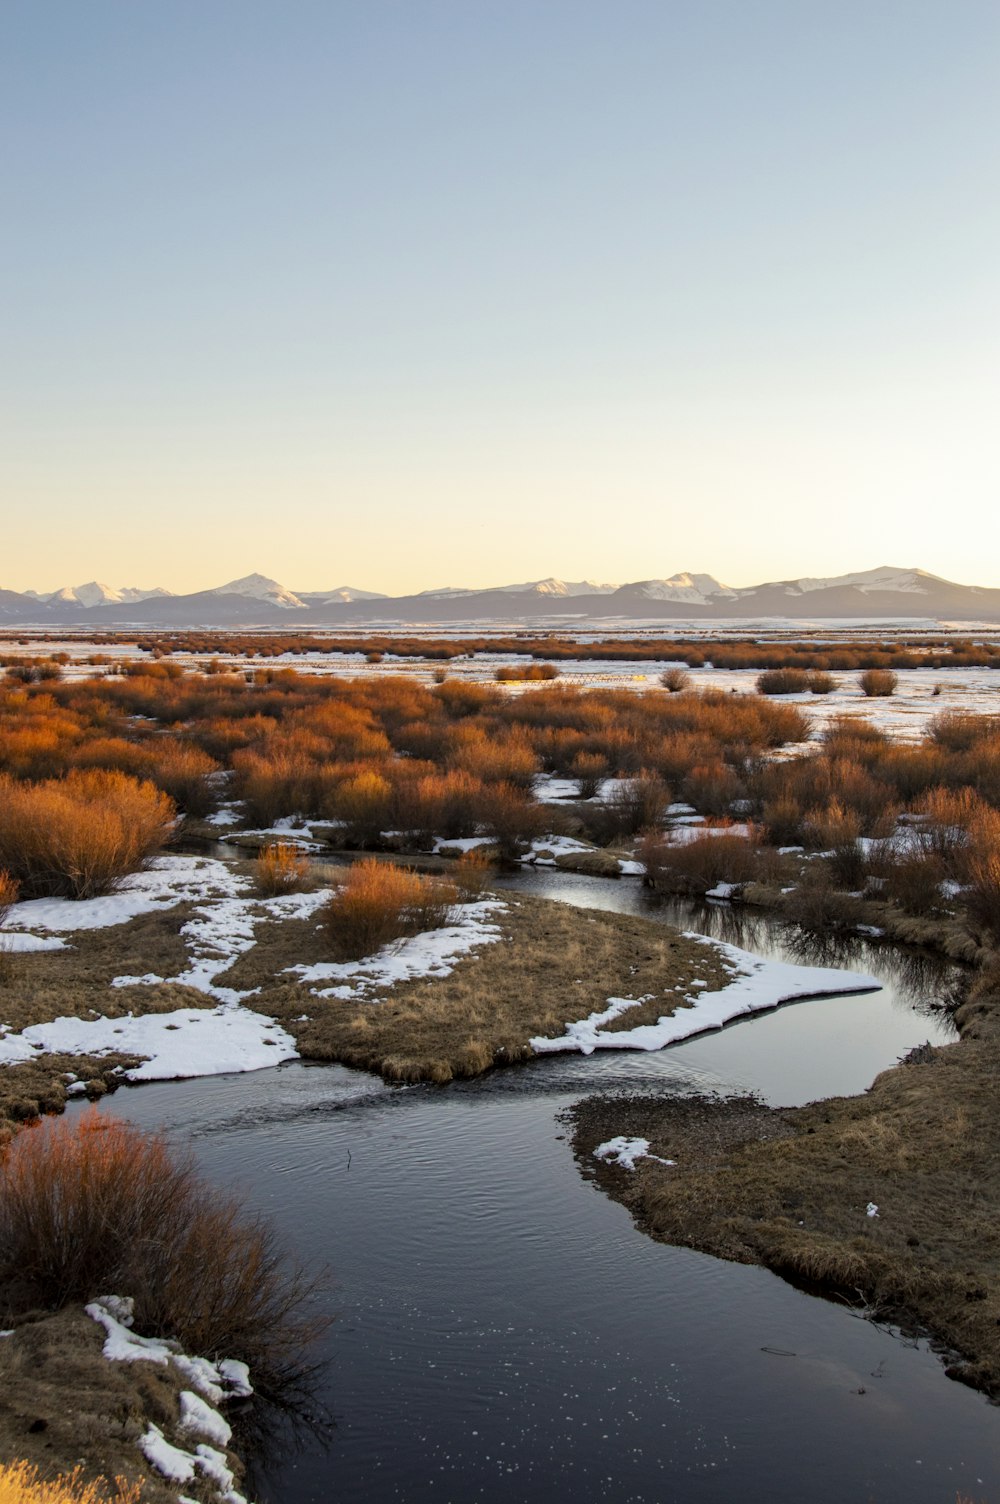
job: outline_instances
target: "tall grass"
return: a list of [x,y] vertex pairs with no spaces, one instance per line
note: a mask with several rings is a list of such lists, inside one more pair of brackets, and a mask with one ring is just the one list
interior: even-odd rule
[[25,1461],[15,1461],[8,1463],[0,1463],[0,1504],[140,1504],[143,1486],[140,1482],[131,1484],[123,1477],[117,1477],[110,1487],[103,1482],[84,1482],[79,1465],[71,1474],[60,1475],[54,1479],[44,1479],[36,1466]]
[[54,1309],[111,1291],[135,1299],[136,1325],[143,1333],[177,1338],[188,1353],[245,1360],[266,1385],[293,1368],[311,1329],[302,1312],[314,1285],[279,1253],[271,1228],[244,1210],[239,1201],[202,1180],[191,1157],[173,1150],[162,1133],[152,1134],[92,1110],[73,1120],[46,1120],[17,1134],[0,1161],[0,1288],[11,1315],[35,1308]]
[[60,896],[81,899],[108,893],[160,848],[171,832],[174,808],[169,798],[149,782],[141,782],[119,772],[75,770],[64,779],[24,785],[0,774],[0,866],[20,885],[22,897]]
[[322,915],[330,941],[339,959],[350,960],[370,955],[394,940],[445,925],[458,895],[454,887],[439,880],[423,877],[409,869],[369,858],[355,863],[350,869],[344,883],[328,902]]

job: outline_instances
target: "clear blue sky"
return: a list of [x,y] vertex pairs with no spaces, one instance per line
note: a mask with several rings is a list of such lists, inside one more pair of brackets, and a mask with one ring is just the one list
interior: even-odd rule
[[897,563],[1000,586],[1000,9],[993,0],[615,0],[168,0],[9,0],[0,14],[2,369],[0,587],[41,589],[91,578],[192,590],[259,568],[302,590],[349,583],[389,591],[543,576],[628,580],[699,568],[736,583]]

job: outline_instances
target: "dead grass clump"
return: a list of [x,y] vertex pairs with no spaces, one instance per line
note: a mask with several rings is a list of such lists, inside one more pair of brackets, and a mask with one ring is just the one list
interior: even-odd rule
[[71,1474],[62,1474],[54,1479],[43,1479],[37,1467],[23,1460],[10,1463],[0,1463],[0,1504],[140,1504],[142,1493],[142,1483],[131,1484],[123,1477],[116,1477],[112,1492],[108,1492],[103,1482],[83,1482],[81,1467],[76,1467]]
[[757,676],[756,689],[761,695],[779,695],[808,692],[811,687],[809,673],[801,668],[786,667],[766,670]]
[[688,689],[691,684],[691,679],[689,674],[686,670],[674,667],[666,670],[660,675],[660,683],[671,693],[679,693]]
[[887,697],[893,694],[898,684],[898,676],[892,670],[872,668],[867,670],[859,676],[858,683],[863,694],[867,697]]
[[124,877],[140,868],[153,852],[160,848],[171,832],[175,808],[169,798],[151,783],[138,781],[122,773],[99,770],[73,770],[64,779],[24,785],[0,776],[0,864],[20,885],[23,898],[58,896],[82,899],[110,892]]
[[457,896],[455,888],[439,880],[423,877],[409,869],[369,858],[352,866],[343,885],[330,899],[323,912],[324,925],[339,959],[350,960],[368,956],[395,939],[444,926]]
[[314,1286],[280,1256],[271,1229],[200,1178],[191,1155],[177,1155],[162,1134],[149,1135],[133,1125],[99,1114],[95,1109],[74,1120],[49,1120],[19,1132],[0,1160],[0,1282],[10,1316],[40,1308],[53,1310],[112,1291],[135,1299],[136,1326],[145,1333],[177,1338],[188,1353],[237,1358],[250,1364],[265,1387],[294,1365],[299,1347],[310,1336],[302,1305]]
[[277,841],[265,845],[260,851],[254,876],[256,889],[262,896],[271,897],[302,890],[309,882],[311,871],[309,861],[294,842]]

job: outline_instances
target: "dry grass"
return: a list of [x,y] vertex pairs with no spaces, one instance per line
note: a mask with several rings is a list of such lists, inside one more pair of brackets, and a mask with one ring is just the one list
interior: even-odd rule
[[357,959],[372,954],[391,941],[445,925],[457,896],[455,888],[436,879],[423,877],[409,869],[368,859],[354,863],[342,886],[329,900],[322,917],[335,954],[340,960]]
[[129,1483],[125,1477],[117,1477],[110,1492],[102,1483],[84,1481],[82,1468],[78,1466],[69,1474],[62,1474],[51,1480],[46,1480],[35,1465],[22,1461],[6,1464],[0,1462],[0,1504],[139,1504],[143,1489],[142,1483]]
[[[582,1104],[575,1146],[587,1165],[594,1144],[622,1132],[650,1138],[652,1151],[678,1161],[669,1171],[649,1161],[633,1176],[601,1169],[597,1177],[607,1192],[624,1201],[653,1236],[742,1261],[762,1263],[791,1278],[818,1283],[829,1291],[879,1307],[887,1318],[926,1329],[965,1359],[951,1372],[995,1395],[1000,1392],[1000,1128],[995,1109],[999,995],[995,983],[986,1006],[991,1009],[993,1037],[921,1053],[920,1061],[884,1072],[864,1096],[826,1101],[799,1108],[741,1113],[731,1132],[726,1119],[734,1104],[638,1101],[631,1106],[609,1099]],[[877,1219],[865,1215],[869,1201],[881,1208]]]
[[134,1297],[138,1329],[179,1339],[187,1352],[242,1358],[268,1383],[290,1365],[309,1330],[300,1313],[309,1288],[301,1273],[280,1259],[271,1231],[235,1201],[200,1179],[192,1158],[171,1150],[162,1134],[148,1135],[131,1125],[92,1112],[70,1121],[52,1119],[18,1133],[0,1160],[0,1276],[9,1313],[16,1315],[37,1308],[56,1310],[110,1290]]
[[858,683],[863,694],[867,697],[887,697],[893,694],[898,684],[898,677],[896,673],[886,669],[870,668],[859,676]]
[[444,1082],[529,1058],[528,1039],[536,1035],[561,1036],[567,1022],[606,1008],[609,995],[649,996],[649,1002],[628,1012],[626,1025],[653,1021],[680,1005],[675,986],[700,978],[720,987],[728,977],[712,950],[655,921],[577,909],[554,901],[505,899],[505,910],[495,916],[503,937],[463,957],[449,975],[394,985],[368,1002],[314,997],[299,982],[290,982],[281,968],[316,954],[305,925],[290,943],[279,925],[226,976],[227,985],[261,987],[258,1006],[281,1020],[306,1058],[331,1060],[380,1073],[388,1079]]
[[174,810],[169,798],[149,782],[140,783],[123,773],[95,770],[70,772],[64,779],[24,785],[0,776],[0,866],[20,884],[22,897],[57,896],[87,898],[112,891],[122,878],[138,869],[171,833]]
[[[177,1504],[178,1491],[145,1462],[136,1442],[150,1422],[158,1426],[169,1439],[189,1448],[191,1439],[177,1434],[179,1395],[191,1382],[170,1365],[110,1362],[102,1354],[104,1332],[76,1305],[54,1315],[32,1312],[0,1346],[0,1456],[35,1464],[46,1481],[70,1475],[81,1466],[82,1478],[97,1485],[96,1501],[121,1504],[113,1479],[127,1478],[126,1488],[141,1485],[140,1504]],[[216,1493],[200,1481],[182,1489],[193,1498],[206,1501]],[[240,1475],[240,1463],[230,1452],[229,1465]],[[68,1504],[71,1495],[55,1496]]]
[[256,889],[263,897],[271,897],[303,890],[311,882],[311,864],[294,842],[276,841],[264,846],[260,851],[254,876]]

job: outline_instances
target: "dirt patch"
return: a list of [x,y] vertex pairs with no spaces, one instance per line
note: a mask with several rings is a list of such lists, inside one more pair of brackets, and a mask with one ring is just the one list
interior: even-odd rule
[[[1000,1071],[1000,989],[993,978],[981,981],[968,1004],[966,1036],[958,1044],[916,1051],[912,1060],[881,1074],[866,1094],[773,1111],[757,1103],[595,1099],[576,1108],[574,1144],[583,1167],[656,1238],[740,1261],[759,1263],[818,1290],[845,1296],[902,1325],[927,1331],[960,1358],[949,1365],[949,1374],[1000,1397],[1000,1121],[995,1108]],[[633,1174],[611,1166],[594,1170],[593,1148],[620,1133],[649,1138],[653,1152],[678,1161],[671,1169],[646,1158]]]
[[23,1123],[44,1114],[63,1112],[69,1093],[68,1089],[74,1078],[85,1086],[82,1094],[93,1100],[117,1089],[122,1080],[122,1072],[139,1063],[138,1057],[116,1054],[98,1057],[39,1053],[38,1058],[11,1065],[0,1066],[0,1144],[4,1137],[6,1127]]
[[567,1023],[605,1009],[612,995],[647,999],[624,1015],[623,1028],[654,1021],[684,1004],[683,994],[697,978],[709,987],[724,986],[731,976],[714,947],[693,941],[655,921],[575,908],[546,900],[505,897],[505,909],[496,913],[503,937],[461,959],[449,976],[397,984],[373,1000],[361,1002],[318,997],[282,971],[285,966],[330,958],[328,943],[316,919],[259,926],[257,945],[217,980],[224,986],[260,988],[253,1006],[281,1020],[305,1057],[334,1061],[382,1073],[387,1079],[444,1081],[531,1057],[528,1039],[535,1035],[561,1036]]
[[[86,1480],[111,1480],[120,1475],[132,1482],[143,1480],[142,1504],[176,1504],[178,1491],[148,1466],[136,1443],[151,1421],[169,1438],[191,1450],[193,1438],[177,1438],[180,1391],[191,1386],[173,1366],[146,1362],[112,1362],[102,1355],[104,1332],[79,1308],[68,1308],[62,1312],[23,1321],[11,1336],[0,1338],[0,1455],[6,1460],[24,1459],[38,1466],[46,1476],[68,1472],[81,1463]],[[184,1494],[200,1501],[218,1501],[219,1493],[201,1480],[183,1485]],[[239,1472],[240,1465],[230,1454],[229,1465]]]

